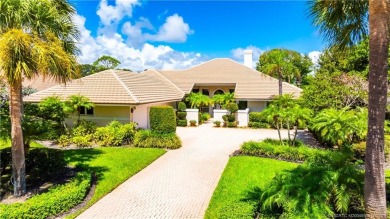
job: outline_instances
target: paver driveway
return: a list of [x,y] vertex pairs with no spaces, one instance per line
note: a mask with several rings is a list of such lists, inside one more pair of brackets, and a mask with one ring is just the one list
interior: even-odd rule
[[183,147],[177,150],[169,151],[164,155],[140,172],[126,181],[79,216],[79,218],[203,218],[213,192],[229,159],[229,155],[233,152],[238,149],[241,143],[248,140],[257,140],[269,137],[273,138],[277,138],[277,131],[273,130],[240,129],[218,128],[213,128],[211,122],[195,128],[191,127],[183,128],[178,128],[177,132],[183,142]]

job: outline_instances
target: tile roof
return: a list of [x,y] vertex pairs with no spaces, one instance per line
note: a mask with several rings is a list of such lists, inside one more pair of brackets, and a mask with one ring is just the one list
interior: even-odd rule
[[141,73],[135,73],[126,71],[114,70],[108,70],[78,79],[73,80],[65,84],[58,85],[53,87],[33,94],[29,96],[25,97],[24,101],[31,102],[38,102],[47,96],[58,95],[64,99],[73,94],[80,94],[88,97],[93,103],[102,104],[136,104],[154,102],[159,102],[173,100],[178,100],[183,97],[183,93],[175,86],[169,82],[157,72],[153,71],[148,71]]
[[31,79],[24,79],[22,83],[23,85],[23,87],[30,87],[35,89],[38,91],[40,91],[57,85],[61,84],[60,82],[56,82],[53,78],[47,77],[41,76],[43,75],[38,75],[38,76]]
[[[180,70],[171,70],[165,71],[149,70],[139,73],[117,70],[107,70],[69,82],[65,84],[58,85],[45,90],[40,91],[25,98],[26,102],[37,102],[46,97],[52,95],[58,95],[64,98],[70,95],[78,93],[89,97],[93,103],[109,104],[138,104],[154,102],[173,101],[182,99],[184,95],[190,93],[195,84],[207,84],[211,85],[220,84],[230,84],[235,85],[235,95],[237,99],[241,99],[262,100],[269,99],[278,94],[278,80],[269,76],[247,67],[230,59],[224,58],[214,59],[188,69]],[[283,93],[293,93],[297,98],[302,90],[296,86],[283,82]]]
[[[269,76],[247,67],[230,59],[224,58],[217,58],[188,69],[182,70],[158,71],[187,94],[190,93],[194,84],[236,84],[235,95],[237,99],[271,99],[273,96],[278,94],[278,80]],[[288,83],[283,83],[283,93],[291,93],[298,97],[302,89]]]

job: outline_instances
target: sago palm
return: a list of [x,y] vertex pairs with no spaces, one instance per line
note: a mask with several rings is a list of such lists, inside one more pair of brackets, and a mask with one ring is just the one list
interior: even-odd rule
[[385,163],[384,148],[384,129],[385,113],[388,88],[388,60],[389,38],[390,6],[390,1],[386,0],[358,0],[354,1],[346,0],[318,0],[309,2],[310,15],[313,19],[314,23],[332,44],[342,46],[354,44],[369,35],[369,83],[368,126],[367,141],[365,164],[365,204],[366,212],[370,217],[381,218],[387,218],[385,180],[384,167]]
[[26,194],[25,171],[25,153],[23,147],[23,139],[21,115],[22,111],[22,96],[21,94],[23,77],[30,79],[39,74],[52,78],[58,81],[63,82],[74,76],[77,71],[76,59],[75,55],[77,51],[74,40],[78,38],[78,31],[72,20],[72,16],[75,12],[74,8],[69,5],[66,0],[2,0],[0,3],[0,69],[1,77],[8,83],[10,91],[10,105],[12,152],[12,164],[14,188],[14,195],[18,196]]

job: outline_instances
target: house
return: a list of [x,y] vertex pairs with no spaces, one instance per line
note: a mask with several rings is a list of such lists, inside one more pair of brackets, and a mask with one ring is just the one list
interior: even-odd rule
[[[39,102],[44,98],[53,95],[58,95],[65,99],[68,95],[79,94],[87,96],[96,106],[90,110],[82,110],[82,118],[93,121],[100,125],[104,125],[113,120],[117,120],[124,123],[131,121],[137,122],[140,128],[149,128],[148,112],[151,106],[162,105],[176,106],[189,92],[199,92],[211,96],[227,92],[233,92],[241,108],[246,108],[250,111],[261,111],[274,96],[278,94],[278,80],[252,69],[252,51],[245,51],[244,65],[227,58],[217,58],[188,69],[180,70],[149,70],[139,73],[117,70],[107,70],[78,79],[37,92],[25,98],[25,102]],[[287,83],[283,83],[283,92],[299,96],[302,89]],[[213,115],[215,106],[210,106],[203,109]],[[72,115],[67,123],[71,124],[76,117]]]

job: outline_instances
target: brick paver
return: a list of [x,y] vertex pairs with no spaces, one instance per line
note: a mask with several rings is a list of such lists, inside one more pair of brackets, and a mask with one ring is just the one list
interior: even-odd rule
[[221,128],[212,128],[212,122],[196,127],[177,128],[177,132],[183,143],[183,147],[177,150],[169,151],[150,165],[126,181],[83,213],[77,218],[192,218],[203,218],[211,197],[231,154],[238,149],[241,143],[248,140],[260,140],[268,137],[277,138],[277,132],[273,130],[239,129]]

